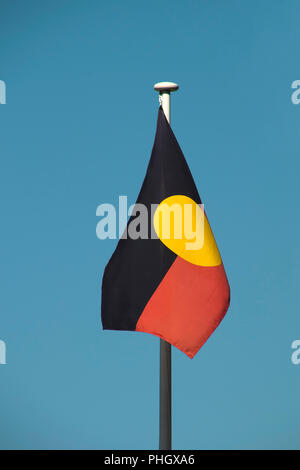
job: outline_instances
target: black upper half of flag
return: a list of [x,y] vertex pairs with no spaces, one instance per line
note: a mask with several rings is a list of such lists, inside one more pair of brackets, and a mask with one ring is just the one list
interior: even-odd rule
[[[102,287],[102,323],[104,329],[121,330],[135,330],[137,322],[150,298],[175,260],[177,255],[163,244],[159,238],[135,239],[128,238],[120,239],[115,250],[104,271]],[[156,133],[152,151],[146,174],[136,204],[143,204],[148,208],[149,228],[153,225],[151,214],[151,204],[160,204],[167,197],[177,195],[188,196],[198,204],[202,203],[189,168],[174,134],[165,116],[161,106],[158,112]],[[130,217],[127,227],[131,223],[134,217]]]

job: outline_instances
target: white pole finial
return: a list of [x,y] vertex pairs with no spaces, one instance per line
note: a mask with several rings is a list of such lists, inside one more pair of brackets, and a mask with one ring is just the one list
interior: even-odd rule
[[175,83],[171,82],[159,82],[154,85],[154,89],[159,92],[161,101],[159,102],[162,106],[163,110],[168,121],[170,124],[170,93],[174,91],[178,90],[179,86]]

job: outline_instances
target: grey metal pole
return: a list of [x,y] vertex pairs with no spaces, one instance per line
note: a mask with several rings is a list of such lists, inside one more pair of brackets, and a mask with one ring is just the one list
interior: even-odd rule
[[159,450],[170,450],[172,447],[172,414],[171,377],[171,345],[167,342],[161,339],[160,342],[160,397],[159,420]]
[[[172,450],[172,398],[171,389],[172,383],[171,378],[171,345],[167,342],[161,339],[160,342],[160,384],[159,419],[159,450]],[[162,82],[154,85],[154,89],[160,93],[162,107],[168,121],[170,124],[170,92],[178,90],[178,85],[171,82]]]

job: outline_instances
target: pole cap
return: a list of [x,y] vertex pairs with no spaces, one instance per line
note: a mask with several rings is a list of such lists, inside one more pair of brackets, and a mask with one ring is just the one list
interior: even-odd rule
[[154,88],[155,90],[161,92],[159,93],[166,92],[172,92],[178,90],[179,86],[175,83],[171,82],[159,82],[154,85]]

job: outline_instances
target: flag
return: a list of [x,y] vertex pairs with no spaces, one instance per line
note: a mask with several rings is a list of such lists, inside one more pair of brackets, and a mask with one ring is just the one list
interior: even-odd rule
[[230,289],[220,254],[189,168],[174,134],[160,105],[155,139],[145,178],[127,227],[106,267],[103,275],[101,312],[103,329],[136,331],[149,333],[164,339],[192,358],[206,341],[223,318],[228,308],[230,299]]

